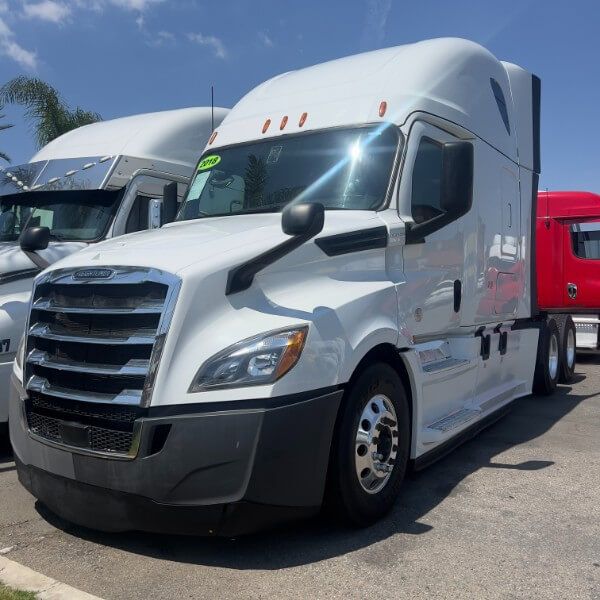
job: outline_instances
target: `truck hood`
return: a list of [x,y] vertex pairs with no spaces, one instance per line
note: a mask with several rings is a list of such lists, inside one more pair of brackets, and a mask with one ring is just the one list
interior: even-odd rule
[[[56,268],[69,268],[82,266],[133,266],[153,268],[176,274],[192,266],[204,270],[211,270],[236,265],[273,247],[287,238],[281,228],[281,215],[277,213],[257,214],[207,218],[191,221],[169,224],[158,230],[140,232],[105,241],[90,247],[57,263]],[[325,227],[320,236],[374,226],[373,220],[381,223],[376,213],[369,211],[334,211],[335,220],[326,214]]]
[[[25,271],[38,268],[21,249],[18,242],[0,242],[0,277],[21,271]],[[69,254],[86,247],[87,244],[82,242],[58,242],[51,243],[47,249],[39,252],[39,255],[51,264]]]

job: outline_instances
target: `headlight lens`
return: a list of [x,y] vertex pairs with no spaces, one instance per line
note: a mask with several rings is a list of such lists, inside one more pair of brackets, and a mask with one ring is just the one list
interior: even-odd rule
[[297,328],[272,332],[246,339],[231,346],[207,360],[200,368],[188,392],[197,392],[207,390],[273,383],[287,373],[298,361],[304,346],[308,330],[307,325]]

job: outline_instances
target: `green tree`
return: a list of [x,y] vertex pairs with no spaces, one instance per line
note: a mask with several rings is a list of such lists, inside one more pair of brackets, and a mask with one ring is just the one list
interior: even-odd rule
[[[10,157],[5,153],[1,151],[0,152],[0,159],[1,159],[7,162],[10,162]],[[10,128],[14,126],[12,124],[8,124],[0,123],[0,131],[2,131]],[[1,114],[0,115],[0,119],[6,118],[5,117],[5,115]],[[0,112],[3,108],[3,107],[0,103]]]
[[38,146],[42,147],[57,137],[75,128],[102,120],[101,116],[97,113],[79,108],[71,109],[62,98],[57,90],[40,79],[20,75],[0,87],[0,104],[16,104],[25,107],[25,116],[33,130]]

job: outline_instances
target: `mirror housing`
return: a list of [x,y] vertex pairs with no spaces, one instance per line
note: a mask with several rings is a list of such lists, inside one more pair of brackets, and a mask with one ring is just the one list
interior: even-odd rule
[[20,234],[19,243],[22,250],[26,252],[34,252],[46,249],[48,246],[50,238],[50,229],[47,227],[42,227],[38,226],[36,227],[28,227]]
[[176,218],[178,205],[178,185],[176,180],[165,185],[163,189],[163,194],[161,218],[161,226],[167,223],[173,222]]
[[318,203],[289,204],[283,211],[282,216],[282,231],[288,235],[295,236],[308,236],[308,239],[318,234],[322,230],[324,223],[324,208],[322,204]]
[[468,213],[472,206],[473,194],[474,152],[472,143],[467,141],[458,141],[444,144],[443,151],[441,182],[441,205],[445,212],[423,223],[407,225],[406,238],[406,243],[423,243],[425,237],[464,215]]

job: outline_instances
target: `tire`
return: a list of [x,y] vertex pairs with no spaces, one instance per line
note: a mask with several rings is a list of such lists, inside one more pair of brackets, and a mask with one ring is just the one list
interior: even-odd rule
[[574,376],[576,364],[576,329],[571,315],[562,315],[560,326],[560,358],[559,383],[568,383],[572,381]]
[[560,368],[560,336],[558,327],[555,319],[549,318],[546,323],[541,326],[540,330],[533,385],[533,392],[542,395],[551,395],[555,390],[558,383]]
[[396,499],[407,469],[410,444],[410,411],[406,392],[402,382],[396,371],[386,363],[375,363],[365,368],[346,391],[333,440],[328,477],[326,505],[337,517],[356,526],[363,527],[370,525],[390,511]]

